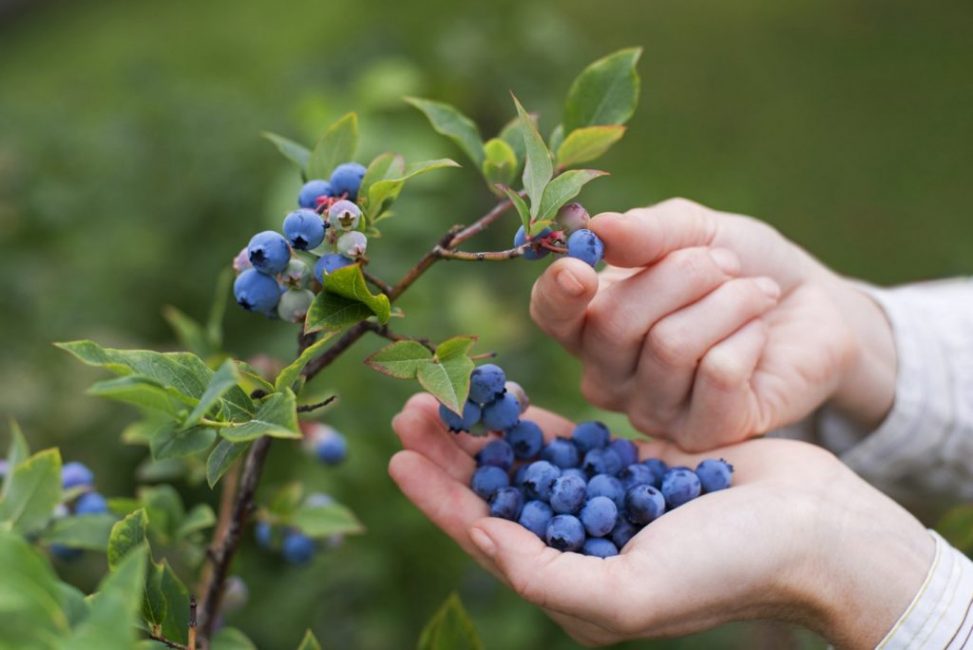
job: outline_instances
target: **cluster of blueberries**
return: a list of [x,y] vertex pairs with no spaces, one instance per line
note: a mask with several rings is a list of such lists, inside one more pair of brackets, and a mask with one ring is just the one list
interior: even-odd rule
[[[369,241],[363,232],[362,211],[356,203],[366,168],[361,164],[349,162],[336,166],[329,180],[313,179],[303,185],[298,196],[299,208],[285,215],[282,227],[283,234],[268,230],[256,234],[234,260],[233,266],[238,275],[234,284],[234,295],[238,304],[245,309],[292,322],[302,322],[314,298],[312,281],[322,282],[325,275],[355,262],[364,256]],[[307,252],[304,260],[296,251]],[[309,269],[313,263],[313,277]]]
[[[276,526],[265,520],[260,520],[255,527],[255,536],[257,543],[261,548],[278,551],[287,563],[294,565],[303,565],[309,563],[319,548],[335,548],[341,544],[343,540],[342,535],[333,535],[322,542],[318,542],[294,528],[285,526]],[[330,506],[335,502],[329,495],[322,493],[311,493],[305,498],[304,507],[309,508],[321,508]]]
[[[86,466],[79,462],[69,462],[62,466],[61,477],[63,490],[80,491],[82,492],[70,502],[58,504],[54,512],[54,518],[60,518],[71,516],[83,516],[101,514],[109,512],[108,504],[104,496],[94,490],[94,473]],[[58,544],[51,544],[50,553],[56,558],[67,561],[76,559],[82,555],[82,550],[68,547]]]
[[471,376],[470,395],[462,416],[441,405],[439,415],[450,431],[475,433],[500,432],[502,436],[488,442],[476,456],[478,466],[471,479],[471,489],[490,504],[490,515],[516,521],[556,549],[605,558],[617,554],[642,528],[660,516],[704,494],[731,486],[733,467],[723,459],[705,459],[694,470],[688,467],[668,467],[663,460],[652,458],[639,462],[637,446],[628,439],[612,438],[609,429],[601,422],[578,423],[570,438],[558,437],[545,444],[543,431],[536,422],[519,418],[527,407],[527,398],[517,383],[507,382],[504,371],[492,363],[475,368]]
[[348,453],[347,442],[344,436],[331,426],[316,422],[301,422],[301,428],[304,435],[303,442],[305,452],[326,465],[331,466],[338,465],[345,461]]
[[590,221],[590,215],[580,203],[573,202],[567,204],[560,209],[556,217],[559,230],[546,228],[528,240],[525,229],[522,225],[515,234],[513,241],[515,247],[523,246],[530,241],[530,245],[521,256],[525,259],[532,261],[542,259],[553,251],[547,246],[554,245],[556,251],[558,246],[565,249],[568,256],[582,260],[594,267],[602,260],[604,253],[604,245],[600,238],[588,228]]

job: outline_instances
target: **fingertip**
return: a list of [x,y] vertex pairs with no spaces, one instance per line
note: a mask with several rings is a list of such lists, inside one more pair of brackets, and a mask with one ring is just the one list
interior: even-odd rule
[[629,268],[643,265],[644,261],[653,257],[644,251],[633,251],[633,242],[644,242],[646,237],[644,230],[645,226],[637,223],[631,218],[623,214],[610,212],[597,215],[590,223],[590,229],[602,240],[605,249],[604,258],[607,263],[614,266]]
[[591,266],[580,260],[565,256],[553,263],[545,273],[545,277],[554,280],[544,287],[545,290],[558,292],[566,299],[574,301],[582,301],[587,304],[596,291],[598,284],[597,274]]

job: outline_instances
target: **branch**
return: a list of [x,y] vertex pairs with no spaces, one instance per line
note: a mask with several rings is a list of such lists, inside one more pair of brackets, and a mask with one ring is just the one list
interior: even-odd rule
[[500,251],[478,252],[457,251],[438,247],[434,250],[436,254],[440,259],[478,262],[483,261],[506,261],[514,259],[521,256],[531,247],[532,243],[527,243],[518,247]]
[[324,407],[332,403],[337,399],[337,395],[332,395],[324,400],[316,403],[301,405],[297,407],[297,413],[308,413]]
[[149,638],[164,645],[169,648],[173,648],[181,650],[188,650],[188,646],[182,644],[168,639],[163,636],[158,634],[154,634],[150,633]]
[[362,272],[365,279],[383,293],[387,295],[391,293],[393,287],[383,280],[365,270],[363,266]]

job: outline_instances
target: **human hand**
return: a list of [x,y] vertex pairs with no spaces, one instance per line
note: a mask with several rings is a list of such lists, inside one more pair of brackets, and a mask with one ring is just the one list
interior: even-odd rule
[[748,217],[717,212],[683,199],[673,199],[652,207],[596,216],[589,227],[604,241],[608,267],[599,274],[578,259],[557,260],[534,284],[530,313],[540,328],[581,359],[583,367],[582,393],[597,406],[626,413],[635,428],[644,433],[673,440],[685,450],[698,451],[741,440],[795,422],[829,399],[866,428],[876,427],[892,404],[895,382],[895,353],[890,327],[880,309],[871,299],[764,223]]
[[[735,466],[734,487],[700,497],[649,524],[615,557],[604,559],[557,551],[516,523],[487,516],[488,506],[467,487],[475,467],[473,454],[490,439],[448,433],[438,418],[436,399],[424,394],[413,397],[392,422],[405,448],[391,459],[389,472],[408,498],[476,561],[528,601],[540,607],[570,635],[585,645],[604,645],[624,639],[684,635],[732,620],[764,618],[792,621],[813,628],[840,647],[874,647],[902,613],[922,583],[932,559],[934,543],[921,524],[898,505],[862,481],[828,452],[804,443],[782,440],[752,440],[705,454],[724,457]],[[640,457],[660,457],[671,465],[694,466],[702,456],[685,454],[668,442],[640,444]],[[574,425],[555,414],[533,407],[523,416],[540,424],[547,438],[569,435]]]

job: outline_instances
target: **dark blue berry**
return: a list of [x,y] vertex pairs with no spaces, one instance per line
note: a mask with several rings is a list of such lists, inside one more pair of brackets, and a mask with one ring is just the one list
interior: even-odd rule
[[733,466],[723,459],[706,459],[699,463],[695,472],[700,481],[703,493],[707,493],[729,488],[732,481]]
[[580,459],[578,449],[572,441],[566,438],[558,437],[548,443],[541,453],[541,458],[548,461],[562,469],[578,467]]
[[281,234],[274,231],[264,231],[253,236],[250,241],[247,248],[249,261],[256,270],[269,275],[275,275],[285,270],[290,260],[291,252],[286,239]]
[[336,465],[341,463],[347,458],[347,442],[342,434],[335,432],[331,432],[316,442],[314,449],[316,455],[318,459],[327,465]]
[[587,229],[579,229],[570,235],[567,242],[568,256],[579,259],[594,267],[602,260],[604,253],[604,247],[603,243],[595,233]]
[[[523,259],[532,261],[541,259],[551,252],[539,244],[535,243],[524,251],[522,255]],[[513,246],[517,248],[527,243],[526,231],[522,225],[515,234],[513,241]],[[551,234],[551,228],[545,228],[539,233],[533,236],[532,241],[536,242]]]
[[638,462],[638,450],[635,444],[630,440],[622,438],[616,438],[610,442],[609,447],[614,450],[622,462],[622,466],[625,467]]
[[615,475],[622,469],[622,462],[617,453],[611,448],[597,448],[591,450],[586,453],[581,467],[590,475],[602,474]]
[[657,488],[661,488],[662,480],[665,474],[668,470],[668,465],[660,459],[654,458],[649,458],[641,463],[651,470],[653,478],[652,485]]
[[642,463],[635,463],[629,465],[618,473],[618,477],[625,489],[628,490],[637,485],[643,484],[655,486],[655,476],[652,470]]
[[483,499],[489,501],[498,490],[509,485],[509,475],[502,469],[495,466],[484,466],[479,468],[475,471],[471,480],[471,487],[474,492]]
[[290,246],[298,250],[310,250],[320,245],[324,239],[326,226],[319,214],[312,210],[303,208],[290,212],[283,221],[283,232]]
[[659,517],[665,512],[666,502],[662,493],[651,485],[641,484],[633,487],[626,493],[625,508],[628,519],[634,524],[643,525],[647,524]]
[[299,207],[315,210],[318,206],[318,199],[332,196],[330,184],[325,180],[315,179],[307,182],[303,185],[299,193],[298,200]]
[[593,537],[586,540],[583,546],[582,553],[589,556],[604,558],[610,557],[618,555],[619,550],[613,542],[608,539],[602,538],[595,538]]
[[586,494],[589,499],[599,496],[605,496],[609,498],[620,508],[624,507],[625,491],[623,485],[616,477],[605,474],[600,474],[591,478],[587,485]]
[[359,190],[364,176],[366,172],[366,168],[360,164],[351,162],[338,165],[331,174],[330,180],[331,192],[335,196],[347,195],[348,198],[353,201],[357,200]]
[[520,515],[524,502],[524,497],[522,491],[514,487],[503,487],[496,492],[490,501],[490,515],[514,521],[516,521]]
[[553,516],[553,512],[548,504],[538,500],[532,500],[525,503],[518,519],[518,523],[535,534],[542,539],[545,539],[548,526]]
[[577,551],[581,549],[585,540],[585,530],[578,518],[572,515],[561,514],[553,517],[548,524],[545,537],[548,545],[562,551]]
[[234,282],[234,295],[238,304],[246,310],[258,312],[267,315],[274,313],[281,296],[282,289],[275,279],[258,271],[253,268],[242,271]]
[[700,496],[702,487],[698,477],[689,467],[674,467],[667,471],[663,478],[661,490],[666,502],[670,508],[676,508]]
[[562,475],[553,482],[550,499],[550,504],[553,511],[560,514],[576,514],[586,500],[586,481],[574,475]]
[[283,540],[281,550],[284,558],[288,563],[296,565],[302,565],[307,563],[312,559],[315,548],[314,540],[299,532],[293,531],[286,534]]
[[601,537],[608,535],[616,525],[619,511],[613,500],[604,496],[596,496],[586,502],[581,510],[580,519],[585,529],[590,536]]
[[67,463],[62,466],[61,473],[62,489],[68,489],[81,486],[91,487],[94,483],[94,475],[92,471],[83,464],[75,461]]
[[617,548],[621,549],[641,530],[641,526],[637,526],[633,524],[625,517],[619,517],[615,527],[612,531],[610,536]]
[[597,421],[591,421],[578,424],[573,431],[572,438],[581,453],[584,454],[592,449],[605,447],[609,444],[610,433],[606,425]]
[[541,450],[543,443],[543,433],[539,425],[532,421],[523,419],[506,431],[506,439],[513,449],[516,458],[523,460],[529,460],[535,458]]
[[514,453],[512,447],[504,439],[495,439],[486,444],[476,455],[478,465],[483,466],[492,465],[500,468],[506,471],[512,467],[514,460]]
[[439,405],[439,414],[442,421],[450,431],[456,432],[469,431],[480,421],[481,414],[481,410],[478,404],[468,400],[464,405],[462,417],[461,417],[443,404]]
[[554,482],[560,475],[560,469],[548,462],[541,460],[530,464],[525,471],[524,480],[524,486],[528,496],[533,499],[549,501]]
[[471,374],[470,383],[469,398],[480,404],[485,404],[492,401],[505,392],[506,377],[504,371],[495,364],[485,364],[474,369]]
[[107,502],[103,496],[96,492],[88,492],[79,496],[74,505],[74,514],[79,516],[95,514],[102,514],[108,512],[108,506]]
[[507,393],[484,405],[481,412],[481,421],[489,431],[504,431],[513,427],[519,422],[520,406],[516,398],[511,394]]
[[323,255],[316,263],[314,269],[314,273],[319,282],[324,282],[323,277],[339,269],[353,264],[354,261],[341,255],[336,253]]

